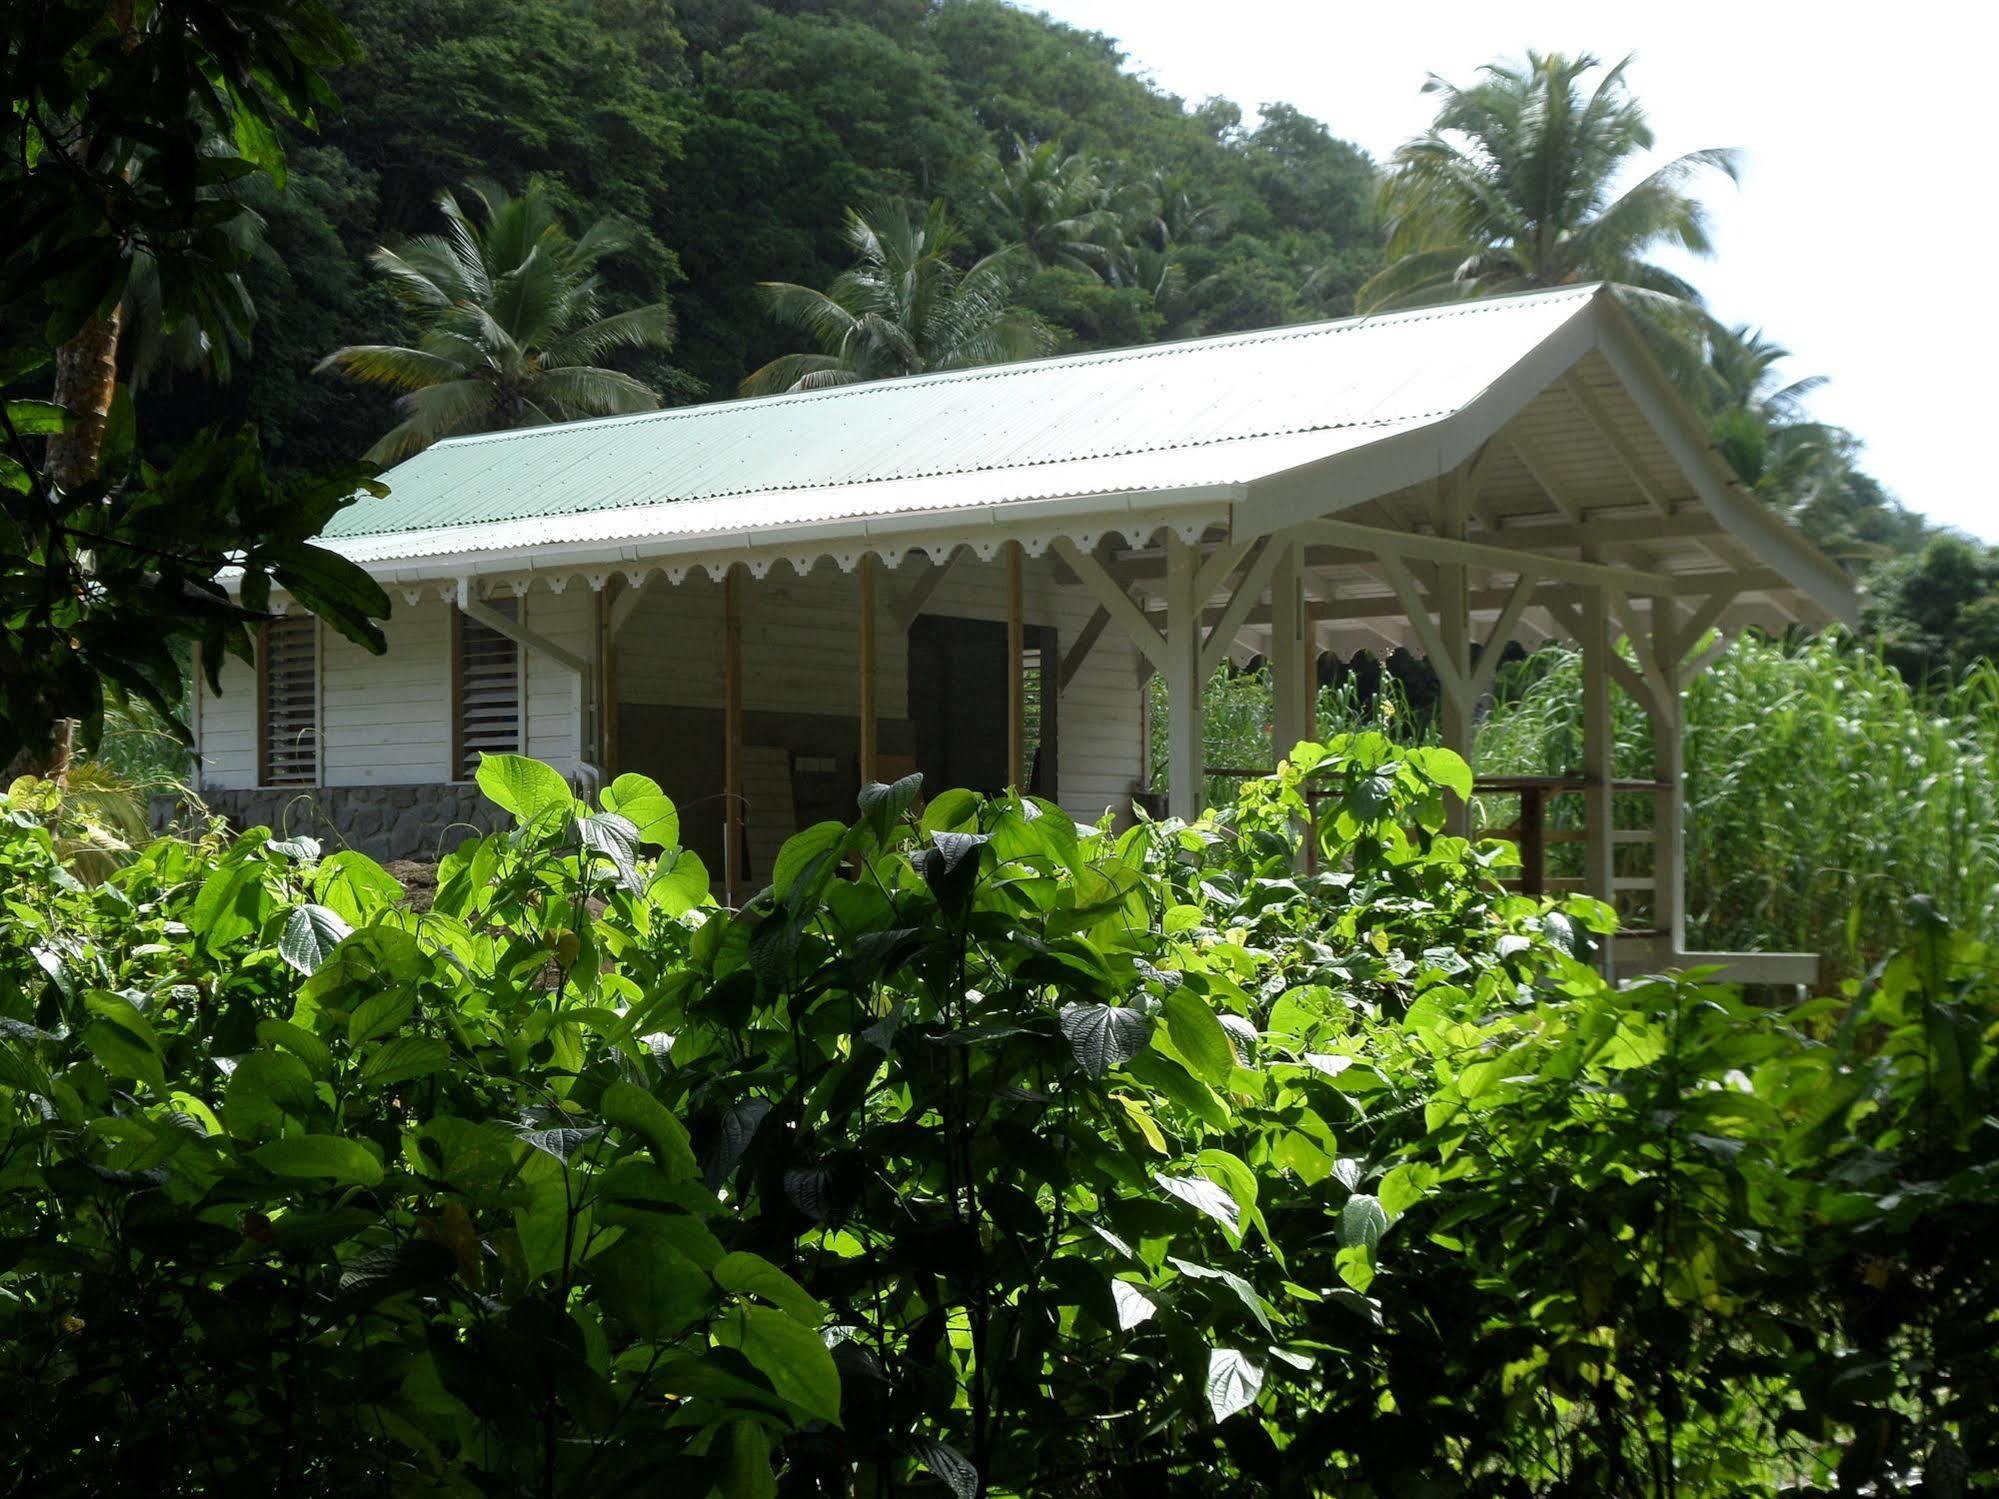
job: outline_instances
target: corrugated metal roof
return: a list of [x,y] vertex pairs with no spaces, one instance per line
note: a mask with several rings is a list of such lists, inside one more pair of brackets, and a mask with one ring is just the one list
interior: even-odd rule
[[952,510],[1090,494],[1138,494],[1252,480],[1454,414],[1588,305],[1598,289],[1584,287],[1347,320],[446,440],[389,471],[390,496],[362,501],[337,517],[325,536],[355,560],[376,561],[570,542],[742,535],[767,527]]

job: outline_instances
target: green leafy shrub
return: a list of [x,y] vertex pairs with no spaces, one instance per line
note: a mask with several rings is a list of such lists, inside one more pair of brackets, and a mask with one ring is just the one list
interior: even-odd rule
[[[489,757],[479,780],[517,824],[449,855],[423,914],[366,858],[253,833],[155,841],[94,887],[60,864],[62,808],[42,785],[18,784],[0,820],[0,891],[15,939],[0,954],[0,1381],[18,1484],[50,1492],[424,1491],[557,1495],[673,1486],[691,1495],[1730,1493],[1992,1471],[1989,1278],[1971,1263],[1990,1234],[1992,958],[1940,928],[1851,997],[1780,1017],[1691,979],[1609,989],[1583,961],[1603,907],[1527,900],[1498,885],[1512,851],[1440,832],[1463,762],[1362,732],[1307,750],[1203,824],[1080,828],[1050,803],[946,791],[920,806],[915,779],[865,791],[858,819],[797,834],[746,909],[718,910],[657,786],[625,776],[587,806],[545,765]],[[1319,875],[1300,875],[1294,832],[1307,790],[1321,796]]]

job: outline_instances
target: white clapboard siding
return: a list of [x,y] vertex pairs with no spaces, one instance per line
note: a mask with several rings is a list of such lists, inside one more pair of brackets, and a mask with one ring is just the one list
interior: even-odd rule
[[451,605],[429,593],[414,606],[399,598],[383,627],[389,650],[379,657],[329,631],[324,632],[324,688],[325,786],[433,784],[449,778]]
[[[527,688],[525,732],[526,754],[549,763],[566,776],[576,772],[580,756],[582,685],[577,673],[540,651],[526,651],[525,673]],[[524,626],[531,632],[586,660],[590,653],[590,635],[595,626],[595,594],[583,584],[573,584],[558,594],[539,587],[530,590],[522,599]]]
[[244,789],[256,785],[258,769],[255,739],[256,725],[255,702],[257,679],[254,667],[232,656],[226,657],[220,672],[221,696],[210,694],[204,678],[195,687],[201,695],[199,780],[202,785],[222,789]]

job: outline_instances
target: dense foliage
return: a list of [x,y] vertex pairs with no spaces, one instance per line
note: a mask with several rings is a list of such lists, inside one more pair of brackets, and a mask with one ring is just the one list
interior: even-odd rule
[[[0,894],[22,939],[0,956],[0,1377],[16,1480],[42,1491],[595,1493],[669,1482],[688,1494],[1700,1494],[1851,1491],[1923,1471],[1936,1494],[1999,1476],[1990,1396],[1994,958],[1923,912],[1911,948],[1844,998],[1779,1015],[1691,979],[1610,989],[1580,960],[1602,909],[1510,897],[1495,884],[1507,855],[1438,832],[1461,762],[1364,733],[1312,747],[1198,827],[1079,828],[1048,803],[871,786],[856,822],[801,832],[744,911],[717,910],[657,788],[628,776],[588,807],[546,766],[489,757],[479,779],[516,825],[456,850],[421,912],[366,858],[251,834],[160,840],[95,884],[60,862],[89,813],[47,782],[17,782],[0,819]],[[1306,787],[1326,797],[1319,875],[1298,876],[1291,830]]]
[[[1910,940],[1909,899],[1926,893],[1956,928],[1999,943],[1999,677],[1988,665],[1913,687],[1890,657],[1831,636],[1780,642],[1751,634],[1735,641],[1693,685],[1686,699],[1688,931],[1696,951],[1806,951],[1823,955],[1829,976],[1864,972]],[[1502,667],[1477,727],[1474,757],[1482,775],[1567,775],[1582,763],[1579,655],[1570,647],[1551,645]],[[1358,656],[1318,695],[1320,735],[1373,727],[1403,743],[1435,743],[1438,728],[1422,660],[1398,651],[1384,663]],[[1255,771],[1269,766],[1272,706],[1268,672],[1222,667],[1204,693],[1207,764]],[[1616,774],[1641,781],[1652,774],[1651,728],[1640,705],[1620,694],[1613,700]],[[1165,692],[1154,685],[1152,786],[1165,785]],[[1550,873],[1581,875],[1580,847],[1551,846]],[[1619,797],[1620,827],[1648,825],[1649,799]],[[1580,827],[1580,799],[1556,799],[1549,810],[1557,828]],[[1518,806],[1496,797],[1480,809],[1486,827],[1513,822]],[[1621,850],[1619,873],[1638,877],[1650,872],[1645,849]],[[1208,797],[1219,805],[1233,799],[1240,780],[1213,774]]]
[[[245,425],[229,433],[210,423],[169,463],[143,460],[128,383],[165,339],[214,352],[246,315],[242,270],[254,217],[240,197],[248,180],[282,177],[281,130],[310,123],[329,97],[322,71],[354,55],[351,42],[330,11],[315,0],[140,0],[113,6],[86,0],[31,0],[6,10],[0,45],[6,104],[0,113],[0,215],[11,229],[0,263],[0,397],[0,445],[0,766],[50,753],[61,723],[81,723],[86,744],[97,742],[107,701],[140,701],[176,723],[188,651],[213,683],[226,651],[249,658],[254,623],[275,584],[355,641],[379,651],[388,598],[359,568],[312,542],[331,516],[369,486],[372,470],[345,460],[318,474],[268,474],[258,433]],[[234,598],[218,576],[233,566],[241,577]]]

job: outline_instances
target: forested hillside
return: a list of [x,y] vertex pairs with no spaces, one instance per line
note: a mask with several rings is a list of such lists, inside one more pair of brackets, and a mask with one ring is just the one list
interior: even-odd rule
[[731,396],[744,375],[791,346],[754,293],[762,279],[823,285],[848,263],[841,222],[847,208],[889,196],[942,197],[982,251],[1015,233],[995,197],[999,169],[1020,143],[1054,142],[1139,231],[1153,283],[1113,285],[1090,270],[1042,265],[1021,294],[1078,348],[1340,315],[1379,260],[1372,163],[1317,122],[1277,105],[1251,130],[1232,104],[1187,105],[1133,77],[1110,42],[991,0],[856,0],[763,5],[755,0],[352,0],[340,8],[366,59],[332,75],[342,112],[291,144],[286,186],[255,189],[266,244],[245,279],[258,315],[226,388],[175,374],[147,395],[147,431],[156,443],[216,421],[218,404],[259,423],[277,461],[299,468],[359,455],[392,423],[389,398],[312,371],[333,347],[402,337],[397,307],[365,261],[373,246],[441,228],[435,195],[482,176],[515,191],[542,179],[572,223],[618,214],[639,228],[638,249],[603,266],[614,307],[668,299],[680,325],[673,353],[621,363],[673,400]]
[[[1425,220],[1454,177],[1426,172],[1422,140],[1381,165],[1287,103],[1196,102],[1165,95],[1132,71],[1112,40],[991,0],[342,0],[360,57],[330,74],[341,108],[288,140],[286,180],[247,179],[262,228],[242,285],[250,314],[220,380],[165,348],[132,355],[147,450],[168,455],[200,427],[250,420],[279,472],[302,473],[367,454],[386,464],[439,432],[516,424],[505,402],[478,415],[454,408],[425,435],[377,446],[397,421],[393,389],[316,367],[333,351],[385,346],[410,369],[431,356],[395,351],[429,336],[369,256],[446,229],[438,195],[457,193],[476,234],[483,182],[512,195],[535,189],[572,233],[615,222],[622,243],[582,269],[602,282],[597,313],[651,319],[650,337],[611,340],[570,363],[606,366],[649,406],[783,388],[805,361],[818,294],[853,266],[868,232],[903,224],[916,273],[955,278],[980,257],[1000,252],[1005,315],[1031,324],[978,349],[926,349],[907,360],[847,362],[844,379],[1064,349],[1116,346],[1344,315],[1387,305],[1406,268],[1486,266],[1454,294],[1604,277],[1647,284],[1666,273],[1610,253],[1579,218],[1521,231],[1542,209],[1481,187],[1461,214],[1477,218],[1477,254],[1434,246],[1401,262],[1411,201]],[[1950,538],[1926,555],[1927,527],[1866,473],[1860,436],[1812,422],[1799,401],[1817,381],[1784,384],[1786,351],[1759,328],[1705,323],[1672,364],[1742,482],[1857,570],[1899,559],[1877,592],[1925,599],[1924,620],[1890,600],[1875,623],[1913,675],[1985,655],[1990,628],[1968,619],[1999,560]],[[1487,141],[1470,174],[1528,148],[1597,182],[1575,212],[1602,210],[1651,143],[1639,102],[1624,93],[1626,115],[1600,140]],[[1651,219],[1624,214],[1634,255],[1702,217],[1697,191],[1681,196],[1674,176]],[[1486,87],[1533,91],[1536,74],[1498,70],[1464,96],[1446,89],[1439,126]],[[1597,60],[1556,57],[1535,66],[1580,87]],[[542,418],[632,408],[610,400],[560,403]],[[788,327],[760,285],[788,283],[796,304]],[[951,221],[943,238],[921,239],[926,203]],[[1595,260],[1567,265],[1561,255],[1595,245]],[[1730,171],[1719,151],[1689,162]],[[513,347],[532,366],[541,348]]]

